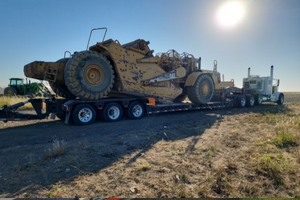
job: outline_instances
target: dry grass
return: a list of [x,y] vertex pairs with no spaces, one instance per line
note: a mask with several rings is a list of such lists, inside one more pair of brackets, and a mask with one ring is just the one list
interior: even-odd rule
[[[1,108],[5,105],[9,106],[12,105],[13,105],[17,103],[26,101],[30,98],[23,97],[11,96],[12,97],[4,96],[0,96],[0,108]],[[19,108],[19,110],[24,110],[33,109],[32,105],[29,103]]]
[[50,147],[50,148],[47,149],[45,157],[47,159],[56,158],[65,154],[66,144],[66,142],[62,140],[60,141],[56,139],[55,138],[53,142]]

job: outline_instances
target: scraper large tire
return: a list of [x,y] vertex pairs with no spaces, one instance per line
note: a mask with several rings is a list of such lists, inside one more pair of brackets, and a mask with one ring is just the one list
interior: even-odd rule
[[[65,98],[75,98],[75,97],[69,90],[66,85],[60,83],[54,82],[49,81],[49,84],[53,91],[58,95]],[[68,62],[69,58],[62,58],[55,62],[62,63],[64,63],[64,65]]]
[[69,90],[66,85],[61,84],[53,82],[50,82],[49,80],[49,84],[53,91],[58,95],[65,98],[75,98],[75,97]]
[[93,51],[83,51],[77,53],[68,61],[64,70],[64,75],[65,83],[72,94],[82,99],[88,99],[92,100],[99,99],[106,95],[110,92],[114,82],[114,78],[115,78],[112,66],[105,56],[97,52]]
[[214,84],[212,79],[209,75],[205,74],[203,74],[198,77],[194,85],[190,87],[187,88],[187,92],[189,100],[194,103],[197,104],[205,104],[209,102],[212,99],[214,91]]

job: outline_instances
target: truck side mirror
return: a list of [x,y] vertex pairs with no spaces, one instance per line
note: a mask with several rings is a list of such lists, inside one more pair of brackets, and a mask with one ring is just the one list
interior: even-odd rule
[[278,87],[280,83],[280,80],[278,78],[277,85]]

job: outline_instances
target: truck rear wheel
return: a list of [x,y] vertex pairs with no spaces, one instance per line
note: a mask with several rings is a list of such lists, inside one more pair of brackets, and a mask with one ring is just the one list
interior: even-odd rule
[[246,106],[249,107],[253,107],[255,103],[255,101],[253,95],[247,95],[246,98]]
[[74,121],[77,125],[85,125],[93,123],[95,121],[96,115],[95,109],[90,105],[88,104],[80,104],[76,106],[72,113],[72,117]]
[[189,100],[192,102],[196,104],[205,104],[209,102],[212,99],[214,91],[214,84],[212,79],[209,75],[205,74],[204,75],[200,75],[193,86],[187,88],[187,92]]
[[121,119],[123,115],[123,111],[121,106],[117,103],[114,102],[107,104],[104,108],[102,112],[102,117],[105,121],[109,122],[113,122],[117,121]]
[[129,107],[127,109],[127,114],[128,118],[133,119],[138,119],[143,117],[145,113],[145,109],[143,104],[142,103],[138,101],[133,101],[135,102],[130,103]]
[[64,70],[64,75],[65,83],[72,94],[82,99],[89,99],[94,100],[99,99],[108,94],[113,86],[115,76],[113,70],[112,66],[105,56],[99,53],[94,51],[83,51],[75,54],[68,61]]
[[16,95],[17,94],[17,90],[15,88],[11,87],[6,87],[4,90],[4,95]]

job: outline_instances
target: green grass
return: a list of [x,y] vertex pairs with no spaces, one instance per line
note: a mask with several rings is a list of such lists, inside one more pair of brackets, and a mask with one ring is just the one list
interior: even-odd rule
[[279,147],[285,148],[291,146],[298,146],[299,144],[299,139],[295,133],[290,131],[280,131],[273,139],[274,144]]

